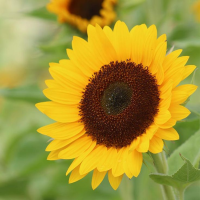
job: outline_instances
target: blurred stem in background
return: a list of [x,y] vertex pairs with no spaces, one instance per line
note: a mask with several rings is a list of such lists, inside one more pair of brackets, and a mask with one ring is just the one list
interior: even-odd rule
[[184,193],[185,189],[181,190],[179,190],[179,200],[184,200]]
[[132,200],[134,199],[133,194],[133,181],[129,179],[129,178],[125,176],[123,179],[119,188],[120,195],[122,200]]
[[[160,152],[162,153],[156,154],[151,153],[152,159],[153,157],[154,165],[155,167],[157,172],[162,174],[166,174],[168,170],[168,167],[165,153],[164,151]],[[176,198],[173,190],[172,187],[165,185],[161,185],[161,186],[163,197],[164,200],[176,200]]]

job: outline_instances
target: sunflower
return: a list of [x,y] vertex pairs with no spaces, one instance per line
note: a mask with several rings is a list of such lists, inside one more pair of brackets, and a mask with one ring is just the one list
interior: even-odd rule
[[102,29],[99,25],[94,26],[88,25],[88,42],[78,37],[74,37],[72,43],[73,50],[67,49],[69,60],[60,60],[59,64],[55,63],[50,63],[50,73],[54,79],[46,81],[48,88],[44,90],[44,93],[51,101],[36,104],[37,108],[42,112],[57,122],[41,128],[37,131],[54,139],[48,146],[46,151],[51,151],[47,160],[68,159],[74,159],[66,173],[67,175],[71,172],[69,182],[71,183],[83,178],[91,171],[93,171],[92,184],[94,190],[102,181],[108,171],[108,179],[113,189],[117,189],[124,174],[129,178],[136,177],[139,175],[143,160],[142,153],[149,152],[156,154],[162,151],[163,147],[163,140],[179,140],[179,135],[173,127],[177,121],[187,117],[191,112],[182,105],[186,100],[197,88],[195,85],[189,84],[177,86],[180,82],[192,73],[195,68],[195,65],[185,65],[189,57],[185,56],[179,57],[182,50],[177,50],[166,55],[167,44],[166,35],[162,35],[157,39],[157,31],[154,24],[148,28],[144,24],[134,27],[130,32],[124,22],[118,21],[115,26],[113,31],[107,26]]
[[59,16],[58,17],[59,22],[63,23],[67,22],[77,27],[80,31],[84,32],[88,31],[87,30],[88,23],[89,24],[95,25],[96,23],[103,27],[103,26],[111,24],[114,20],[116,16],[114,11],[113,8],[117,1],[118,0],[51,0],[51,4],[50,2],[47,6],[47,8],[50,12],[54,13]]
[[196,20],[200,22],[200,0],[197,1],[193,4],[192,9],[196,16]]

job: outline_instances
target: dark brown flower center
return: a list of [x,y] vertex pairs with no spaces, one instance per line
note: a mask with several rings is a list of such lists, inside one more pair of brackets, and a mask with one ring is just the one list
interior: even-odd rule
[[101,104],[106,114],[111,115],[115,115],[119,114],[130,104],[132,95],[132,90],[126,83],[120,82],[116,82],[114,83],[109,85],[109,87],[104,91],[103,96],[101,100]]
[[71,0],[70,4],[69,5],[68,9],[70,13],[81,17],[82,18],[86,18],[84,19],[90,20],[94,15],[100,16],[100,11],[102,8],[102,4],[104,0]]
[[94,73],[93,77],[89,79],[89,83],[84,90],[79,108],[80,110],[81,122],[84,123],[86,134],[92,137],[93,140],[97,141],[97,144],[102,144],[109,147],[121,148],[131,144],[132,141],[137,137],[143,134],[148,127],[154,122],[154,118],[158,111],[159,100],[159,92],[156,79],[149,71],[147,67],[145,69],[142,64],[136,65],[135,63],[128,61],[124,62],[112,62],[108,65],[103,66],[97,73]]

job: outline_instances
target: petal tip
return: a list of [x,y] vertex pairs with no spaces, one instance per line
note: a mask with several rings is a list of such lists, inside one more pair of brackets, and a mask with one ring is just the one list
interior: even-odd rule
[[43,103],[39,103],[35,104],[36,107],[39,111],[44,112],[44,108],[42,104],[44,103],[42,102]]

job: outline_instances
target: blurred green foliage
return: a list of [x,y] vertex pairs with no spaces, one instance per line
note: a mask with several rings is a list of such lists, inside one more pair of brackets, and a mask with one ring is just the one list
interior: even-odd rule
[[[8,68],[7,76],[10,77],[10,73],[15,74],[19,72],[23,74],[23,78],[15,76],[11,79],[3,77],[4,82],[0,81],[0,102],[0,131],[1,135],[0,146],[0,200],[55,200],[76,199],[99,200],[103,199],[116,200],[123,199],[123,194],[125,189],[122,184],[117,191],[113,191],[110,186],[107,179],[94,191],[91,188],[91,174],[78,182],[72,184],[68,184],[68,178],[65,173],[71,161],[66,160],[52,161],[46,161],[47,153],[44,151],[47,145],[48,137],[38,134],[35,129],[53,122],[38,111],[34,106],[35,102],[46,101],[41,91],[45,88],[44,80],[49,79],[48,66],[48,62],[57,62],[61,59],[67,58],[66,52],[66,48],[71,48],[71,41],[74,35],[82,37],[86,39],[86,35],[80,33],[74,28],[69,25],[63,24],[58,24],[55,16],[46,11],[45,6],[49,0],[11,0],[9,1],[0,1],[0,42],[1,46],[0,63],[0,75],[3,69]],[[128,26],[130,30],[134,25],[144,23],[148,25],[155,24],[158,30],[158,36],[166,32],[168,40],[168,50],[174,45],[176,49],[183,48],[183,55],[190,55],[189,64],[200,65],[200,23],[196,22],[191,7],[195,0],[120,0],[116,8],[117,18],[125,22]],[[180,135],[180,141],[166,142],[165,150],[176,169],[180,168],[184,162],[177,155],[183,152],[183,156],[190,155],[187,159],[199,169],[199,158],[196,157],[199,152],[198,145],[196,151],[192,150],[193,136],[199,129],[200,125],[200,88],[198,89],[186,105],[193,112],[188,118],[178,123],[175,127]],[[138,177],[131,180],[133,187],[132,191],[134,199],[141,200],[147,199],[151,200],[158,199],[162,199],[158,184],[154,182],[149,178],[149,174],[154,171],[152,160],[148,155],[144,155],[145,161],[141,173]],[[200,200],[200,182],[196,182],[186,190],[185,200]],[[187,78],[183,83],[193,83],[200,86],[200,71],[197,69],[194,74]],[[189,145],[190,147],[183,149],[184,145]],[[197,159],[195,164],[191,159],[195,158]],[[13,85],[16,81],[18,77],[17,85]],[[123,182],[128,181],[124,179]]]

